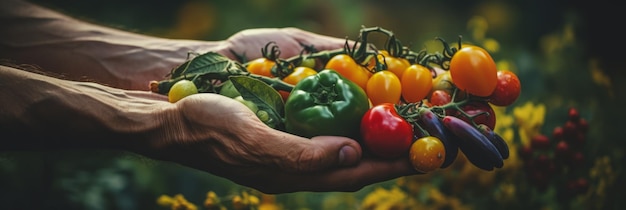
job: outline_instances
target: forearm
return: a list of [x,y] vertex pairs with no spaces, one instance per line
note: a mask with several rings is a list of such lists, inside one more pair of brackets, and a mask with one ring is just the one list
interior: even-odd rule
[[65,75],[68,79],[79,80],[87,79],[115,87],[127,89],[147,90],[149,80],[161,80],[175,67],[186,60],[188,52],[225,51],[222,42],[206,42],[202,41],[166,39],[142,35],[96,25],[77,20],[45,8],[26,2],[14,0],[2,0],[0,4],[0,24],[5,29],[0,35],[0,58],[9,59],[18,63],[35,64],[47,71],[52,71]]
[[0,150],[15,149],[80,148],[101,148],[132,149],[134,145],[144,143],[158,135],[163,128],[164,122],[173,105],[166,101],[162,96],[144,91],[127,91],[111,88],[93,83],[66,81],[0,65],[0,97],[2,101],[0,109],[0,129],[3,136],[0,140]]

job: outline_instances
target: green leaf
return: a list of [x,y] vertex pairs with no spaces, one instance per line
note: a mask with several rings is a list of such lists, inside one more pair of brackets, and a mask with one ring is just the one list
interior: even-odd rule
[[235,71],[239,72],[243,70],[237,62],[230,59],[218,53],[214,52],[208,52],[203,54],[196,56],[192,58],[175,68],[171,73],[170,78],[175,79],[183,77],[186,78],[193,78],[199,75],[210,73],[221,73],[231,71]]
[[231,76],[230,79],[235,87],[244,99],[251,101],[259,107],[259,110],[265,110],[269,115],[270,119],[267,123],[269,122],[273,124],[268,126],[281,130],[284,127],[283,122],[284,104],[281,96],[275,89],[258,79],[246,76]]
[[241,75],[248,74],[244,67],[235,61],[215,52],[208,52],[204,54],[201,54],[191,58],[177,67],[169,74],[169,78],[158,82],[158,93],[167,94],[173,84],[182,79],[187,79],[193,81],[197,87],[199,92],[207,92],[212,93],[217,92],[215,85],[215,81],[227,81],[230,75]]

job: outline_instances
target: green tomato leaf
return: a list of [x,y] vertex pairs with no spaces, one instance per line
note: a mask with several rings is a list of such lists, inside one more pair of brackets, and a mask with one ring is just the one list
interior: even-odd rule
[[245,67],[238,63],[216,52],[208,52],[203,54],[192,56],[185,62],[173,69],[169,75],[169,79],[158,82],[158,92],[166,95],[173,84],[182,79],[187,79],[193,81],[198,88],[198,92],[205,92],[216,93],[215,81],[227,81],[229,75],[240,75],[246,72]]
[[233,84],[231,80],[228,80],[219,85],[219,94],[232,98],[234,98],[242,95],[238,92],[238,91]]
[[230,79],[235,87],[244,99],[251,101],[258,106],[259,110],[263,110],[268,113],[270,120],[264,122],[269,126],[276,129],[282,130],[283,126],[284,105],[282,98],[278,92],[269,85],[258,79],[246,76],[231,76]]
[[217,73],[229,71],[243,71],[238,64],[237,66],[237,62],[230,59],[218,53],[214,52],[206,52],[208,53],[201,54],[191,58],[185,62],[174,69],[171,73],[170,78],[174,79],[177,78],[184,77],[188,78],[194,75],[200,74],[213,73]]

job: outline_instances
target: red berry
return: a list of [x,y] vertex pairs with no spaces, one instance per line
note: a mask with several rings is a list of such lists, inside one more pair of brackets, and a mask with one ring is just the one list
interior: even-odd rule
[[535,149],[548,149],[550,146],[550,139],[546,136],[542,134],[539,134],[532,137],[531,142],[531,147]]
[[565,190],[566,188],[565,194],[566,196],[571,197],[578,195],[583,194],[587,192],[589,188],[589,184],[587,179],[582,177],[580,177],[580,178],[572,180],[567,181],[565,185]]
[[544,169],[549,169],[550,167],[551,160],[550,159],[547,155],[543,154],[540,154],[540,155],[536,157],[535,162],[536,163],[535,166],[536,168],[541,169],[546,171],[548,171]]
[[576,124],[570,121],[568,121],[564,124],[563,129],[563,136],[567,141],[571,141],[574,136],[575,136],[577,132],[577,128]]
[[556,140],[561,140],[563,137],[563,127],[559,126],[558,126],[554,128],[553,133],[553,138]]
[[582,194],[586,193],[589,187],[589,185],[588,180],[582,177],[576,180],[576,189],[577,193]]
[[564,159],[570,152],[569,144],[565,141],[564,140],[560,140],[557,144],[555,148],[555,155],[557,158]]
[[577,121],[581,118],[580,117],[578,110],[572,107],[572,108],[569,109],[568,113],[568,117],[570,121],[575,122],[579,122]]
[[530,157],[531,159],[533,153],[533,149],[529,146],[524,146],[526,147],[520,147],[519,151],[518,152],[519,156],[524,160],[530,160]]

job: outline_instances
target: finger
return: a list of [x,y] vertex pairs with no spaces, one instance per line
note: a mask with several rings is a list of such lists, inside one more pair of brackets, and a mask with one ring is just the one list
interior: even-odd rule
[[[240,55],[244,55],[248,59],[253,59],[262,57],[262,48],[266,46],[270,42],[274,42],[279,48],[281,52],[280,57],[284,58],[293,56],[298,54],[301,47],[297,41],[289,34],[277,28],[257,28],[255,29],[247,29],[239,32],[230,37],[226,40],[231,50]],[[230,56],[232,52],[226,53]]]
[[[345,38],[341,38],[329,36],[318,34],[311,32],[292,27],[288,27],[286,28],[282,28],[287,34],[291,34],[294,39],[299,43],[306,45],[313,45],[314,48],[321,51],[326,50],[333,50],[343,48],[346,43],[347,39]],[[348,44],[352,45],[354,41],[348,40]]]
[[[327,160],[327,164],[322,164],[317,167],[312,167],[313,170],[317,170],[334,166],[351,166],[357,164],[361,157],[361,153],[362,151],[360,146],[355,140],[348,138],[344,137],[330,136],[318,136],[311,139],[322,151],[326,151],[328,155],[324,155],[319,158]],[[313,159],[316,157],[312,157]]]
[[330,136],[318,136],[311,139],[299,140],[297,144],[293,144],[284,151],[280,152],[286,156],[278,160],[280,161],[276,163],[282,169],[289,172],[299,173],[302,172],[312,172],[324,170],[341,166],[351,166],[357,164],[361,157],[361,146],[354,140],[346,137]]

